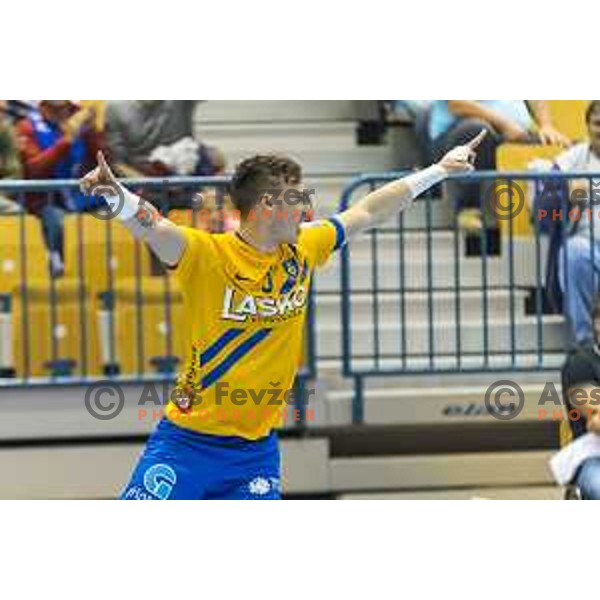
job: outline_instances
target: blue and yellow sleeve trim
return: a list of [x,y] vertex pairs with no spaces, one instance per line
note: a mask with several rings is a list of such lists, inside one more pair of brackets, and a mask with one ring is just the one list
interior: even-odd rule
[[344,226],[339,218],[334,216],[328,219],[328,220],[334,227],[336,231],[336,237],[333,249],[333,251],[339,250],[346,242],[346,232]]

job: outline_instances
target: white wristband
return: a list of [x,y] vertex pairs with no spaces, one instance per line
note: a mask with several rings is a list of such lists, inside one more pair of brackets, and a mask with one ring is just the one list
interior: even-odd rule
[[413,198],[415,198],[438,183],[444,180],[448,176],[446,171],[441,165],[433,165],[425,169],[410,175],[404,178],[404,181],[411,191]]
[[[144,200],[117,182],[115,190],[112,186],[106,190],[102,189],[102,194],[109,203],[111,210],[119,220],[126,221],[137,215],[144,204]],[[108,191],[114,189],[114,192]]]

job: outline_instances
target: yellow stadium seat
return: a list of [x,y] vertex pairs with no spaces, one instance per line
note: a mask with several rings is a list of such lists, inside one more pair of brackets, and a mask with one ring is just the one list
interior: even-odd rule
[[[554,126],[574,141],[585,139],[587,135],[585,120],[585,111],[589,100],[549,100],[548,104]],[[549,146],[518,144],[504,144],[497,149],[497,167],[499,171],[526,171],[529,162],[535,158],[552,159],[562,150],[554,146]],[[512,219],[513,234],[517,236],[527,236],[534,235],[529,210],[525,209]],[[528,187],[525,181],[515,182],[519,188],[517,195],[525,199],[525,207],[529,206],[528,197]],[[508,220],[500,220],[500,224],[503,229],[508,230],[510,225]],[[520,198],[514,197],[514,203],[520,202]],[[497,185],[502,186],[502,180]]]
[[559,428],[559,443],[560,447],[564,447],[573,441],[574,437],[569,423],[568,418],[561,421]]
[[[549,146],[518,144],[503,144],[498,148],[496,156],[498,172],[526,172],[528,164],[535,159],[552,159],[561,152],[561,148],[556,146]],[[523,180],[514,182],[516,189],[513,193],[513,208],[505,214],[510,214],[514,209],[515,215],[512,219],[512,231],[514,236],[532,236],[534,231],[531,222],[531,216],[527,181]],[[496,190],[501,206],[506,202],[507,198],[500,190],[506,189],[506,180],[499,180],[496,184]],[[500,218],[499,222],[502,229],[508,231],[510,227],[510,221]],[[518,211],[516,207],[524,202],[523,209]]]
[[23,283],[22,268],[24,264],[27,279],[48,279],[48,254],[42,238],[40,221],[35,217],[30,215],[21,214],[19,215],[0,215],[0,238],[2,246],[2,251],[0,255],[0,292],[8,293],[16,286]]
[[587,130],[585,122],[585,111],[590,101],[588,100],[549,100],[548,103],[553,125],[560,131],[574,141],[579,141],[587,138]]
[[139,276],[149,275],[150,271],[150,256],[148,248],[144,243],[136,241],[128,230],[118,221],[113,219],[106,221],[98,219],[90,215],[68,215],[65,219],[65,269],[67,277],[82,279],[92,292],[108,290],[118,279],[137,276],[139,270]]
[[97,311],[96,304],[79,282],[71,279],[56,279],[52,285],[47,281],[29,281],[25,294],[19,287],[15,289],[13,295],[13,344],[17,376],[46,376],[59,373],[62,366],[72,365],[72,375],[92,375],[101,374],[97,328]]
[[84,107],[93,107],[96,112],[96,122],[95,124],[98,131],[103,131],[105,127],[106,117],[106,100],[81,100],[81,105]]
[[[184,334],[181,309],[182,299],[180,290],[171,276],[144,277],[138,281],[134,279],[120,280],[115,287],[114,332],[114,347],[117,355],[113,359],[120,367],[121,374],[133,374],[154,373],[164,370],[176,370],[184,354]],[[106,349],[110,342],[105,334],[102,341],[105,355],[109,354]]]

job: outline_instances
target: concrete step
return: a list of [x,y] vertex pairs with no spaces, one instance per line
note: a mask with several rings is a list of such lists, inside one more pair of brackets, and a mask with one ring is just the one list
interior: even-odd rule
[[[318,215],[330,215],[339,211],[340,203],[344,189],[352,182],[353,178],[348,176],[332,177],[312,177],[308,175],[305,180],[307,187],[315,189],[316,197],[316,211]],[[450,218],[447,205],[442,198],[433,198],[430,202],[430,206],[428,210],[426,201],[418,201],[407,211],[403,215],[402,219],[403,227],[408,230],[413,229],[423,230],[429,222],[435,229],[449,228]],[[367,194],[369,190],[365,188],[357,192],[356,200]],[[389,226],[393,227],[399,221],[392,219]],[[429,221],[427,214],[429,210]]]
[[321,397],[318,399],[310,402],[309,407],[313,409],[311,419],[308,423],[310,427],[335,427],[348,426],[352,425],[352,400],[351,396],[333,398],[325,397]]
[[[359,264],[358,270],[369,269],[376,259],[383,280],[400,276],[400,263],[405,264],[405,269],[427,274],[427,266],[431,256],[433,277],[440,277],[440,285],[453,285],[455,256],[465,258],[465,236],[450,229],[435,230],[429,233],[425,231],[410,231],[410,228],[422,228],[426,219],[426,202],[417,204],[405,214],[405,229],[391,230],[397,224],[392,221],[386,230],[371,231],[357,237],[348,245],[350,262]],[[511,254],[509,242],[504,239],[500,256],[470,257],[459,265],[462,280],[465,276],[465,285],[470,285],[474,277],[477,284],[481,286],[485,267],[488,286],[510,281],[519,286],[535,287],[545,277],[548,242],[546,238],[540,240],[539,248],[534,239],[522,238],[513,240],[513,249]],[[431,223],[436,228],[448,227],[448,217],[443,201],[432,202]],[[541,266],[536,270],[538,254]],[[328,264],[335,265],[335,258]],[[413,267],[408,263],[418,263]]]
[[[505,423],[495,418],[486,407],[485,398],[489,388],[500,381],[510,381],[519,386],[523,394],[524,404],[519,414],[514,416],[511,422],[558,422],[564,416],[561,403],[561,386],[551,374],[546,378],[553,386],[552,391],[544,393],[547,384],[528,383],[524,374],[497,375],[489,372],[486,384],[478,385],[417,388],[401,384],[394,388],[378,388],[370,384],[365,388],[365,400],[364,409],[365,423],[371,425],[404,425],[409,426],[456,425],[486,423],[503,427]],[[327,394],[327,402],[338,404],[351,401],[353,395],[352,390],[330,390]],[[507,391],[501,399],[504,406],[518,400],[515,390],[513,398]],[[503,384],[497,388],[508,389],[508,384]]]
[[522,487],[536,485],[551,486],[553,482],[546,466],[552,453],[545,451],[529,451],[525,452],[461,453],[445,455],[354,458],[335,458],[330,461],[331,487],[334,491],[382,490],[413,490],[491,487]]
[[539,277],[542,282],[545,277],[549,244],[549,240],[548,236],[543,236],[539,241],[539,246],[534,238],[513,238],[513,250],[511,259],[510,245],[510,241],[506,236],[503,240],[501,253],[506,265],[507,273],[512,261],[515,285],[536,285],[538,273],[536,271],[536,265],[539,260]]
[[[487,306],[484,310],[484,295],[482,291],[462,291],[458,297],[455,292],[436,292],[430,295],[422,292],[407,292],[403,294],[396,292],[378,292],[376,299],[371,293],[354,293],[349,297],[351,323],[371,323],[377,317],[381,331],[388,324],[397,323],[403,314],[412,323],[429,323],[432,317],[434,323],[455,321],[457,314],[457,306],[463,318],[469,317],[471,321],[483,321],[484,314],[489,319],[510,319],[512,304],[515,320],[524,315],[526,293],[520,290],[490,290],[487,294]],[[341,314],[341,298],[334,296],[320,296],[317,303],[316,316],[320,324],[340,322]]]
[[[342,149],[314,148],[306,149],[301,148],[287,153],[302,165],[303,171],[308,174],[342,174],[355,175],[369,171],[386,171],[394,168],[394,157],[391,148],[384,146],[373,146]],[[233,148],[225,152],[227,164],[227,171],[231,172],[240,161],[256,152],[252,149],[245,149]]]
[[[463,376],[470,371],[488,372],[489,370],[498,371],[507,371],[541,369],[559,370],[564,362],[565,352],[556,352],[530,353],[519,354],[503,353],[486,355],[462,356],[405,357],[381,358],[377,360],[373,357],[350,357],[349,368],[356,374],[374,375],[380,373],[386,376],[404,376],[426,374],[428,377],[443,374],[447,372]],[[320,357],[317,362],[317,368],[319,376],[335,379],[336,375],[342,372],[343,364],[340,357]]]
[[301,148],[312,149],[319,149],[346,150],[354,148],[356,144],[356,121],[347,121],[313,122],[254,123],[198,123],[198,134],[205,143],[216,146],[225,152],[236,151],[249,153],[270,152],[286,153],[296,151]]
[[269,101],[262,100],[254,101],[224,100],[220,101],[209,101],[198,104],[195,116],[197,127],[209,122],[231,123],[242,122],[266,122],[271,123],[281,121],[347,120],[356,118],[357,108],[356,101],[347,100],[337,101],[316,100],[306,101],[299,100]]
[[[129,478],[138,458],[144,448],[142,443],[112,443],[114,444],[33,446],[22,448],[8,448],[0,450],[0,469],[4,476],[0,480],[0,499],[102,499],[117,498]],[[282,469],[282,484],[284,493],[325,493],[329,492],[328,442],[325,438],[306,440],[282,440],[280,444]]]
[[[285,493],[335,493],[344,498],[369,498],[442,499],[560,499],[560,490],[551,482],[546,466],[551,452],[518,452],[445,455],[330,459],[328,443],[325,439],[283,440],[281,444],[282,462],[282,479]],[[0,465],[5,475],[0,483],[0,499],[70,499],[116,498],[127,480],[143,447],[141,443],[103,445],[38,447],[6,449],[0,452]]]
[[[393,230],[379,231],[374,230],[358,236],[352,240],[348,247],[351,262],[355,260],[359,261],[368,259],[387,260],[392,257],[402,261],[415,260],[426,261],[431,251],[431,259],[453,259],[456,245],[458,249],[458,255],[463,257],[465,244],[464,236],[449,230],[433,231],[429,233],[422,231]],[[488,261],[492,258],[487,256]]]
[[[353,258],[350,264],[350,286],[353,291],[378,289],[397,290],[415,288],[426,290],[429,284],[433,287],[455,289],[458,282],[459,289],[467,287],[482,287],[483,261],[479,258],[471,258],[461,257],[458,262],[447,256],[436,260],[430,273],[428,267],[428,262],[420,255],[417,260],[406,260],[402,262],[391,253],[378,262],[376,272],[372,260],[361,253],[361,257]],[[319,270],[315,278],[315,290],[322,292],[340,290],[341,281],[341,261],[339,256],[331,259],[326,267]],[[487,286],[508,286],[510,282],[510,273],[505,261],[497,257],[487,259]],[[377,278],[374,284],[375,273]]]
[[429,491],[398,492],[394,491],[381,493],[360,493],[342,494],[336,499],[341,500],[562,500],[563,492],[558,486],[542,486],[502,487],[482,487],[463,489],[448,489]]
[[[413,374],[401,372],[397,375],[372,376],[367,379],[368,384],[367,389],[374,391],[392,389],[397,394],[401,394],[408,390],[415,390],[423,393],[432,388],[445,391],[450,389],[450,393],[460,393],[464,388],[479,390],[488,386],[495,379],[516,379],[522,385],[529,385],[542,387],[549,381],[553,382],[556,386],[560,386],[561,379],[559,370],[533,370],[517,373],[510,368],[505,371],[496,371],[491,375],[487,371],[475,372],[464,371],[453,373],[437,373]],[[326,395],[330,400],[333,394],[346,394],[353,390],[353,379],[344,377],[335,360],[319,360],[319,382],[327,387]],[[547,352],[546,357],[551,358],[552,354]],[[337,373],[332,369],[338,368]],[[564,353],[562,357],[564,362]]]
[[[449,321],[443,322],[436,321],[432,331],[434,353],[452,354],[457,352],[480,353],[484,351],[484,330],[481,321],[471,320],[470,315],[466,314],[458,332],[456,322]],[[401,355],[403,346],[402,340],[403,330],[399,321],[386,321],[384,325],[380,325],[379,338],[376,345],[374,327],[370,319],[358,320],[352,322],[351,347],[354,355],[367,355],[377,352],[387,355]],[[536,318],[520,318],[515,324],[514,334],[516,339],[511,340],[511,326],[508,320],[492,320],[488,322],[487,332],[488,338],[488,352],[499,353],[511,353],[513,348],[519,352],[536,352],[538,345],[538,323]],[[430,350],[430,329],[427,323],[418,323],[411,319],[406,322],[405,337],[405,350],[408,355],[416,355],[427,354]],[[317,350],[319,356],[340,356],[342,348],[342,332],[339,322],[327,323],[319,321],[319,330],[320,334],[317,338]],[[551,316],[543,320],[542,342],[544,350],[558,352],[565,348],[566,334],[562,317]],[[460,348],[456,342],[460,332]]]

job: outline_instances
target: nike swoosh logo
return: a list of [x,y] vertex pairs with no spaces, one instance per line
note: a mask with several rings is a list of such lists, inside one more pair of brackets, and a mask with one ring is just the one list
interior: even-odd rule
[[236,280],[243,281],[251,281],[251,278],[246,277],[236,274],[235,277]]

